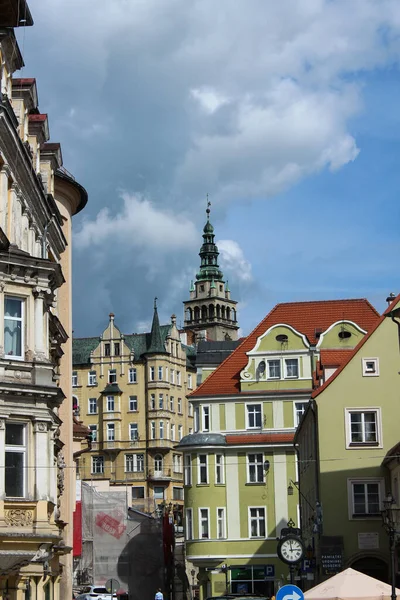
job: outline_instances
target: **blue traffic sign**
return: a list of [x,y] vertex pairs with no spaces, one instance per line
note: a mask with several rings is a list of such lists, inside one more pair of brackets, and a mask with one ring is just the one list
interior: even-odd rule
[[289,584],[280,588],[276,594],[276,600],[304,600],[304,595],[301,589],[295,585]]

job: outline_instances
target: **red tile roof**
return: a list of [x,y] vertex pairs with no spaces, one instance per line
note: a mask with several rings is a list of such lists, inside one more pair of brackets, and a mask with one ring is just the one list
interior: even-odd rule
[[343,349],[341,350],[337,349],[321,349],[320,356],[320,361],[322,366],[327,367],[338,367],[342,365],[349,357],[353,353],[353,349]]
[[306,336],[311,344],[316,344],[319,339],[315,336],[316,330],[324,331],[335,322],[345,319],[354,322],[365,331],[369,331],[380,316],[373,306],[365,299],[349,299],[345,300],[316,301],[284,303],[276,305],[264,319],[220,366],[192,393],[190,397],[236,394],[240,391],[240,372],[246,365],[248,361],[246,353],[253,349],[258,338],[270,327],[281,323],[288,324]]
[[380,317],[380,318],[376,320],[374,324],[368,332],[360,341],[357,345],[351,352],[346,360],[324,384],[312,393],[312,398],[314,398],[322,392],[336,379],[346,366],[352,359],[380,325],[394,308],[400,300],[400,293],[394,299],[388,307]]
[[229,445],[246,444],[275,443],[292,443],[294,439],[294,433],[255,433],[249,434],[238,434],[226,435],[226,443]]

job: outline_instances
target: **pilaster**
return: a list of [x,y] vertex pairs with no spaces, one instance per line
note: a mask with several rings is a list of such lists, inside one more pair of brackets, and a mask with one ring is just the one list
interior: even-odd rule
[[49,478],[50,466],[48,426],[46,422],[42,421],[37,421],[34,423],[35,451],[36,458],[35,463],[35,482],[36,498],[40,500],[47,500],[49,497]]

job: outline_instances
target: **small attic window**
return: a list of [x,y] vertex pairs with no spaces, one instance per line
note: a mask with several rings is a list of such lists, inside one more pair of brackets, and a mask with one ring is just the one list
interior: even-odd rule
[[278,334],[275,339],[277,339],[275,340],[281,343],[285,343],[288,342],[288,336],[285,334]]
[[351,332],[346,330],[343,330],[338,333],[338,337],[343,340],[346,339],[350,338],[352,336]]

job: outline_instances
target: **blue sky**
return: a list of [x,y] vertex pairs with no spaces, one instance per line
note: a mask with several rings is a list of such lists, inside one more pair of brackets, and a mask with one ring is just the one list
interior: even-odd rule
[[243,333],[248,333],[277,302],[348,297],[366,297],[381,311],[388,292],[398,292],[400,153],[400,79],[400,4],[394,0],[353,0],[350,20],[347,0],[251,0],[233,6],[229,0],[220,0],[216,7],[211,0],[131,0],[97,1],[29,0],[35,25],[17,33],[26,64],[21,76],[36,76],[41,110],[49,114],[51,139],[62,143],[64,164],[89,191],[89,206],[74,220],[74,335],[98,335],[112,310],[118,324],[125,333],[143,330],[150,325],[153,297],[157,295],[163,322],[174,312],[182,320],[182,306],[198,264],[207,192],[212,202],[212,219],[221,253],[221,265],[230,283],[233,298],[239,301],[239,320]]

